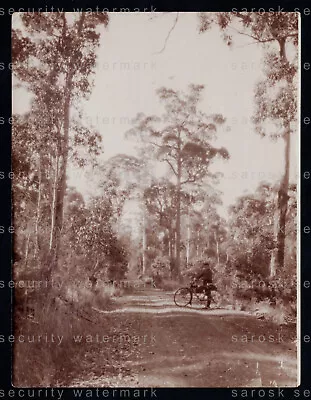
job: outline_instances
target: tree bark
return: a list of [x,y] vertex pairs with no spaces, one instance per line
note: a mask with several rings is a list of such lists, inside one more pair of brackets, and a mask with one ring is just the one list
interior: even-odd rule
[[40,213],[41,207],[42,187],[42,173],[41,162],[41,158],[39,155],[38,160],[38,180],[39,178],[38,185],[38,194],[36,211],[35,228],[35,244],[34,255],[34,259],[37,259],[39,252],[39,229]]
[[286,132],[284,135],[285,147],[285,170],[278,194],[279,223],[279,226],[277,238],[278,247],[277,252],[277,265],[280,270],[284,270],[285,252],[286,223],[288,203],[289,174],[290,164],[290,129],[287,125]]
[[51,223],[50,234],[49,249],[49,253],[51,253],[53,247],[55,220],[55,211],[56,207],[55,206],[56,202],[57,190],[58,174],[59,166],[59,156],[57,155],[55,163],[55,170],[54,179],[52,187],[52,195],[51,214]]
[[175,229],[174,236],[174,255],[176,261],[177,255],[177,234]]
[[27,236],[25,251],[25,256],[24,269],[28,268],[27,267],[28,260],[29,250],[30,236],[31,234],[30,229]]
[[[279,220],[278,196],[278,193],[277,193],[274,201],[273,218],[273,235],[275,243],[276,245],[278,242]],[[270,277],[274,277],[276,274],[276,269],[277,255],[278,249],[279,248],[275,247],[272,249],[270,261],[270,269],[269,273]]]
[[[57,190],[55,202],[55,222],[51,241],[52,245],[51,252],[48,262],[48,268],[47,275],[50,276],[52,270],[56,270],[58,266],[58,261],[61,237],[63,225],[63,216],[64,200],[66,189],[66,176],[68,159],[69,145],[70,112],[70,110],[72,95],[73,79],[76,59],[76,53],[73,49],[73,54],[68,65],[64,94],[64,112],[62,120],[63,120],[63,135],[61,138],[61,157],[62,161],[59,172],[59,179],[57,185]],[[83,11],[78,24],[77,35],[77,40],[79,40],[82,30],[85,17],[85,13]],[[63,13],[63,30],[62,35],[63,43],[66,43],[67,35],[67,23],[65,13]]]

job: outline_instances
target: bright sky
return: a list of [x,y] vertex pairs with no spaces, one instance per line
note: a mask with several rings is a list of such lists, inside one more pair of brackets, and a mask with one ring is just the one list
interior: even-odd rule
[[[251,120],[253,112],[253,91],[256,83],[261,77],[262,48],[256,44],[248,45],[252,39],[236,34],[233,30],[234,45],[232,50],[224,44],[217,27],[203,34],[198,34],[198,21],[196,13],[180,13],[177,25],[172,32],[164,51],[156,55],[163,47],[165,39],[175,20],[176,13],[121,13],[110,14],[110,21],[108,29],[103,28],[93,92],[91,97],[84,107],[85,113],[89,116],[85,122],[92,122],[102,135],[104,149],[103,160],[119,153],[135,154],[134,143],[124,139],[124,133],[131,128],[130,121],[139,112],[161,115],[162,108],[154,91],[162,86],[183,90],[191,83],[204,84],[206,88],[200,107],[205,113],[222,113],[227,120],[226,128],[219,130],[218,144],[227,148],[232,158],[228,161],[215,163],[214,169],[224,173],[224,177],[218,187],[223,193],[223,200],[225,208],[246,191],[254,191],[261,180],[274,182],[280,178],[284,168],[283,153],[285,144],[281,141],[274,143],[267,139],[262,139],[255,133]],[[85,195],[91,194],[96,186],[96,178],[92,184],[90,177],[80,171],[71,169],[69,173],[69,182]],[[295,180],[298,150],[298,134],[292,139],[291,170],[291,180]],[[18,109],[19,98],[15,96],[14,108]]]

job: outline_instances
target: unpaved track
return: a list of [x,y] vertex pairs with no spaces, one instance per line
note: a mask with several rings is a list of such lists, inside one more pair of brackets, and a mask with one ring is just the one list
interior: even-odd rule
[[[202,310],[198,308],[179,308],[174,305],[173,294],[154,289],[141,291],[134,294],[117,299],[116,309],[111,311],[96,310],[99,319],[116,333],[115,339],[110,335],[106,343],[99,343],[96,351],[86,355],[89,364],[88,373],[83,372],[83,378],[75,376],[70,385],[80,387],[223,387],[296,386],[296,355],[295,332],[293,328],[281,327],[244,312],[222,309]],[[120,365],[119,370],[108,370],[107,354],[115,354]],[[102,329],[99,333],[105,336],[106,330]]]

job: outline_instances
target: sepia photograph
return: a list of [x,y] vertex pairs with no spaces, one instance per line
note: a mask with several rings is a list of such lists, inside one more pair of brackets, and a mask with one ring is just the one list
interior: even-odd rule
[[102,388],[262,388],[296,387],[300,384],[299,199],[300,128],[300,13],[287,12],[108,12],[97,8],[71,12],[15,12],[12,17],[12,213],[14,225],[11,285],[14,289],[13,310],[13,337],[0,339],[12,343],[13,360],[12,383],[15,387]]

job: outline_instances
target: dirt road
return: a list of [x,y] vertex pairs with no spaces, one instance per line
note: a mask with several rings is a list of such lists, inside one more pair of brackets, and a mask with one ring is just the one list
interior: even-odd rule
[[71,382],[71,386],[82,387],[214,387],[251,387],[296,386],[296,333],[294,328],[278,326],[265,320],[261,320],[246,312],[223,309],[202,310],[195,308],[177,308],[173,302],[173,294],[155,289],[140,292],[117,299],[116,309],[111,311],[93,310],[97,315],[100,328],[97,337],[82,338],[92,344],[91,352],[86,346],[85,358],[80,364],[81,376],[75,375]]

